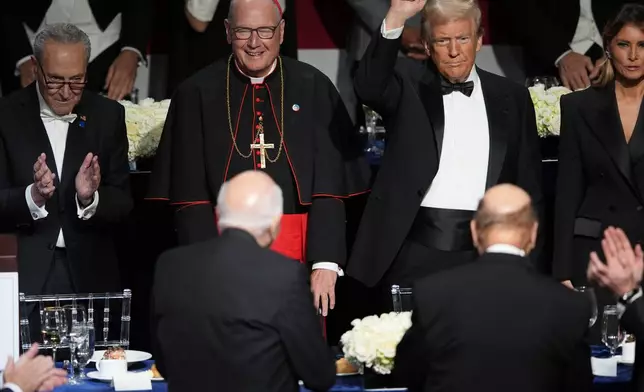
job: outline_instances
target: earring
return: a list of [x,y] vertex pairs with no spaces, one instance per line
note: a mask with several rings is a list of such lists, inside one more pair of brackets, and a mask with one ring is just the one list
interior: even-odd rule
[[610,59],[611,57],[611,55],[609,51],[607,49],[605,52],[607,58]]

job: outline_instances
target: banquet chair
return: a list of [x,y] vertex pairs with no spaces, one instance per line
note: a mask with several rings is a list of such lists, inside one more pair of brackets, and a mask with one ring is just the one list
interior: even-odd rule
[[[132,293],[130,289],[126,289],[122,292],[109,293],[63,294],[41,295],[27,295],[19,292],[20,312],[20,324],[21,350],[25,353],[32,345],[30,328],[40,328],[41,325],[34,326],[30,324],[30,315],[34,309],[37,305],[42,325],[44,309],[48,307],[59,307],[67,305],[75,306],[79,305],[85,307],[88,323],[93,325],[95,331],[100,331],[100,335],[96,333],[95,348],[120,347],[127,350],[130,344],[131,308]],[[115,325],[111,322],[114,311],[120,309],[120,321],[119,338],[109,340],[110,328]],[[40,344],[40,349],[52,349],[50,344]],[[56,346],[58,348],[69,348],[63,343]],[[95,319],[96,311],[101,314]]]
[[391,291],[393,307],[393,312],[399,313],[412,310],[412,288],[407,288],[401,287],[398,285],[391,285]]

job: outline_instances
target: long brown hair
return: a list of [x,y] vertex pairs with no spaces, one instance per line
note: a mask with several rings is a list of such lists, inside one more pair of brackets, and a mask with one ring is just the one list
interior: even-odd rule
[[615,79],[615,72],[609,54],[610,43],[622,29],[625,25],[635,25],[644,31],[644,5],[633,3],[628,3],[623,6],[614,18],[607,23],[604,29],[602,37],[605,52],[607,57],[603,63],[600,70],[599,75],[594,84],[598,86],[605,86]]

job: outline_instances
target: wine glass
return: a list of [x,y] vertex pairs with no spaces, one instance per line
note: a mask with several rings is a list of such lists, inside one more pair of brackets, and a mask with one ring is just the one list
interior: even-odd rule
[[[87,328],[87,315],[84,306],[74,304],[62,306],[65,313],[66,324],[65,337],[69,344],[70,358],[70,377],[68,381],[68,385],[76,385],[80,384],[80,377],[77,376],[75,371],[79,366],[80,362],[78,356],[79,344],[83,344],[86,340],[89,340]],[[85,363],[86,366],[89,357]]]
[[535,77],[526,79],[526,87],[532,87],[540,84],[544,85],[544,88],[547,89],[560,85],[558,78],[551,76],[539,76]]
[[602,342],[609,348],[611,356],[614,356],[617,349],[623,342],[626,336],[620,326],[620,315],[616,305],[606,305],[603,310],[602,321]]
[[74,384],[80,383],[80,380],[86,378],[84,370],[89,361],[93,357],[95,346],[95,340],[94,329],[91,324],[85,322],[76,324],[72,328],[70,334],[70,339],[73,341],[74,347],[73,355],[74,359],[74,363],[79,369],[78,375],[74,372],[71,380],[75,380]]
[[65,320],[65,313],[63,308],[59,307],[47,307],[43,309],[41,328],[41,332],[43,336],[43,344],[52,346],[52,358],[55,364],[56,360],[56,354],[58,346],[62,343],[67,331]]
[[598,308],[595,293],[593,288],[588,286],[578,286],[573,289],[576,291],[584,294],[588,299],[591,310],[591,315],[589,321],[589,328],[594,325],[598,317]]

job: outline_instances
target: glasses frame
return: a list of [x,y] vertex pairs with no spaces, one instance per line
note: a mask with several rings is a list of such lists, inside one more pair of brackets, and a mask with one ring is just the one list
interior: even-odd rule
[[[76,94],[83,92],[88,82],[86,74],[82,82],[76,81],[52,81],[47,75],[41,65],[38,61],[38,67],[43,77],[46,87],[53,92],[57,92],[64,88],[66,84],[69,87],[70,91]],[[52,83],[54,85],[61,85],[58,87],[52,87]],[[81,87],[73,86],[71,85],[81,85]]]
[[[274,38],[276,30],[282,25],[283,19],[281,19],[276,26],[261,26],[256,28],[238,27],[234,28],[230,28],[231,35],[238,40],[248,40],[252,38],[254,32],[257,34],[258,38],[268,40]],[[259,33],[261,29],[265,29],[266,31],[270,31],[270,36],[263,36]],[[239,34],[241,33],[246,33],[250,34],[246,37],[240,37]]]

